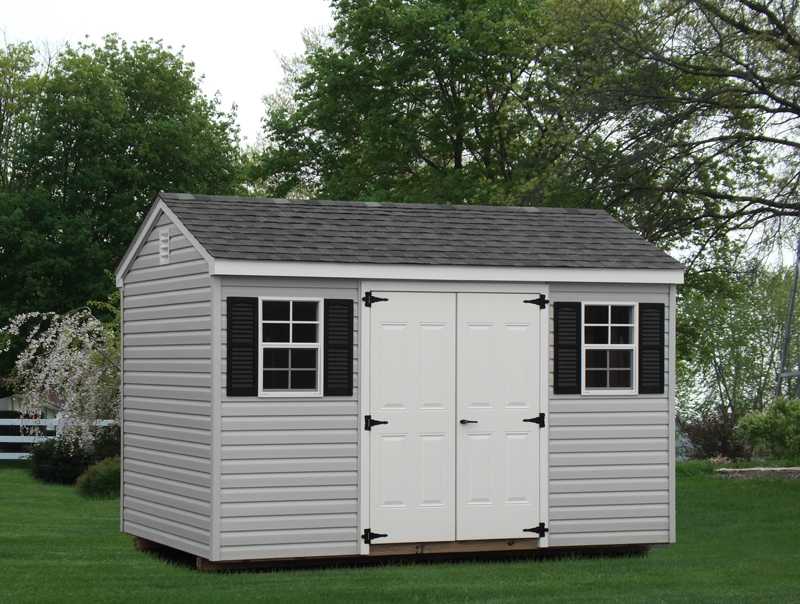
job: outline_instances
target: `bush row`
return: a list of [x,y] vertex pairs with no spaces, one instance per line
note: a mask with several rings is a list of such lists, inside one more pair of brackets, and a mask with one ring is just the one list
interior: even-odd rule
[[721,456],[726,458],[737,459],[756,457],[800,461],[800,400],[778,399],[765,410],[748,414],[735,423],[728,419],[714,415],[710,415],[690,422],[680,422],[680,427],[691,442],[691,457],[704,459]]
[[91,496],[114,496],[119,494],[119,468],[120,434],[118,425],[99,429],[91,449],[69,444],[57,438],[38,443],[31,449],[31,469],[33,476],[45,482],[64,484],[73,484],[77,482],[80,493]]

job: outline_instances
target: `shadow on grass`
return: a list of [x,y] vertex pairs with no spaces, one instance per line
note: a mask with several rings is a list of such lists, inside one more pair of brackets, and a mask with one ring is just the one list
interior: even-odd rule
[[391,565],[436,565],[440,564],[533,561],[553,561],[604,558],[645,558],[651,548],[647,545],[618,547],[614,546],[589,548],[552,548],[529,551],[464,553],[460,554],[433,554],[386,556],[362,556],[331,558],[316,558],[288,560],[262,560],[212,563],[201,561],[194,555],[164,546],[152,544],[152,548],[140,554],[150,556],[166,564],[208,572],[241,572],[290,571],[364,568]]

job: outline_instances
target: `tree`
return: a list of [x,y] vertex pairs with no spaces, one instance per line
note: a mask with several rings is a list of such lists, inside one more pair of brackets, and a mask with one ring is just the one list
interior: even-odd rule
[[333,3],[336,24],[328,38],[311,38],[301,59],[290,64],[285,89],[268,100],[265,127],[267,146],[254,173],[270,193],[366,199],[485,202],[604,207],[653,242],[668,248],[683,247],[692,257],[718,253],[730,233],[763,225],[778,226],[800,215],[797,193],[800,170],[796,129],[800,108],[798,0],[599,0],[516,2],[338,0]]
[[[6,174],[12,174],[0,192],[0,291],[4,292],[0,306],[0,322],[17,313],[31,309],[63,311],[80,307],[88,300],[105,298],[113,286],[109,276],[130,242],[154,193],[159,190],[186,190],[221,193],[235,191],[241,181],[236,115],[221,110],[217,99],[204,96],[193,65],[176,52],[154,40],[128,44],[111,35],[100,45],[86,44],[68,47],[57,56],[41,81],[33,110],[17,118],[25,130]],[[19,77],[8,87],[10,98],[22,97],[26,79]],[[17,72],[30,63],[30,56],[24,55]]]
[[[574,69],[565,76],[574,83],[578,77],[587,84],[573,87],[584,106],[596,108],[591,119],[600,130],[614,132],[620,149],[619,159],[611,159],[617,167],[627,158],[647,157],[660,166],[657,178],[638,181],[635,174],[618,174],[620,191],[633,195],[648,195],[655,200],[660,230],[701,230],[704,241],[720,240],[732,231],[752,229],[760,225],[780,226],[800,216],[800,140],[797,135],[800,122],[800,20],[797,0],[667,0],[632,2],[582,0],[560,4],[556,21],[567,29]],[[608,61],[583,61],[579,59],[592,51]],[[632,8],[624,13],[616,7],[626,4]]]
[[[706,444],[709,454],[720,453],[731,456],[741,452],[735,438],[735,427],[748,412],[763,411],[771,404],[778,367],[778,353],[791,282],[791,273],[783,268],[773,269],[754,259],[739,261],[731,254],[729,267],[690,275],[689,287],[682,288],[679,307],[678,354],[678,413],[684,422],[701,426],[703,431],[712,433],[713,441]],[[796,342],[789,354],[792,359],[800,358],[800,343]],[[795,328],[800,327],[800,317],[795,317]],[[702,439],[708,439],[710,434],[697,434]],[[701,279],[703,284],[692,283]]]
[[92,445],[97,432],[96,420],[119,419],[119,386],[120,374],[119,359],[118,316],[112,328],[107,327],[86,308],[64,314],[34,312],[19,315],[0,330],[0,353],[5,352],[10,344],[20,339],[24,340],[24,345],[15,362],[13,380],[17,397],[23,413],[31,417],[43,417],[46,409],[54,409],[59,413],[62,424],[59,435],[69,443],[82,450]]
[[557,198],[560,205],[591,205],[595,201],[583,194],[579,172],[586,167],[569,161],[566,152],[580,135],[579,126],[565,119],[547,87],[538,61],[543,31],[538,13],[541,2],[493,0],[487,2],[364,0],[340,0],[333,2],[336,25],[328,38],[307,38],[304,57],[288,65],[286,88],[268,100],[265,124],[267,146],[254,173],[270,193],[281,196],[296,193],[335,198],[420,201],[512,202]]

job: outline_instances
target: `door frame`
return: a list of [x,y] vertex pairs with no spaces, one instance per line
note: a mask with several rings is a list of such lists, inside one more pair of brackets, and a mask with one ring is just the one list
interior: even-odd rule
[[[370,527],[370,441],[363,428],[363,417],[370,413],[370,312],[361,299],[367,291],[437,293],[454,293],[543,294],[549,298],[549,285],[539,282],[492,283],[455,281],[421,281],[361,280],[359,288],[358,302],[359,340],[359,392],[358,445],[359,465],[358,480],[359,502],[358,527],[359,551],[360,555],[370,555],[370,546],[361,539],[364,529],[369,528],[378,531],[380,527]],[[552,302],[540,311],[540,407],[547,419],[545,428],[541,430],[539,455],[540,463],[540,521],[549,527],[549,436],[550,424],[549,401],[549,372],[550,311]],[[538,548],[548,547],[548,537],[546,533],[538,542]]]

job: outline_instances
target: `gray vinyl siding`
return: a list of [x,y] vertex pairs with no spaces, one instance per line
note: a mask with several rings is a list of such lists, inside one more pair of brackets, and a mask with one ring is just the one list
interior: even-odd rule
[[[208,264],[191,242],[162,214],[157,220],[123,279],[122,297],[123,329],[122,429],[123,433],[122,528],[124,532],[208,558],[211,553],[212,484],[211,425],[212,396],[211,353],[211,281]],[[170,230],[170,258],[167,264],[160,264],[158,250],[158,231],[168,226]]]
[[221,379],[219,383],[221,406],[220,536],[219,559],[226,560],[349,555],[358,554],[358,374],[358,305],[354,305],[355,350],[354,355],[354,392],[352,397],[228,397],[226,393],[226,301],[228,296],[304,297],[357,299],[358,285],[356,281],[313,279],[274,279],[247,277],[223,277],[221,281]]
[[670,348],[674,331],[673,297],[669,285],[629,285],[551,284],[550,296],[553,301],[652,302],[665,303],[665,393],[661,395],[554,395],[553,390],[553,327],[551,318],[550,332],[549,513],[551,546],[562,546],[669,543],[674,540],[674,453],[671,448],[673,425],[673,352]]

